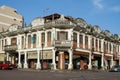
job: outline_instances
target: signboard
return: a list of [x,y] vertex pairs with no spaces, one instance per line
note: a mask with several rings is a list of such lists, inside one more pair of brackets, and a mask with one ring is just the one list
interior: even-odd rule
[[45,52],[44,50],[42,54],[42,50],[40,54],[40,59],[43,59],[41,58],[46,59],[52,59],[52,50],[46,50]]
[[37,59],[37,52],[28,52],[28,59]]
[[71,47],[71,41],[65,40],[67,41],[55,41],[55,47]]

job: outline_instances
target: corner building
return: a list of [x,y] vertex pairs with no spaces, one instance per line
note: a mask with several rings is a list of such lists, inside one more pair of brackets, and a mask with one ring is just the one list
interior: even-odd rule
[[[4,60],[10,61],[15,64],[18,64],[18,68],[23,68],[44,69],[51,69],[55,70],[58,69],[62,70],[67,69],[71,70],[72,69],[82,69],[80,70],[88,69],[92,70],[94,65],[95,66],[99,69],[105,69],[106,67],[109,68],[116,64],[119,64],[120,62],[119,58],[120,50],[119,44],[114,42],[114,39],[113,41],[109,41],[109,39],[106,39],[99,28],[99,27],[94,26],[94,27],[87,24],[83,19],[79,18],[75,19],[69,16],[66,16],[58,14],[53,14],[41,18],[39,17],[35,18],[30,24],[29,26],[22,27],[15,25],[10,26],[9,31],[7,32],[3,32],[0,39],[0,52],[4,53]],[[109,36],[109,31],[104,32]]]

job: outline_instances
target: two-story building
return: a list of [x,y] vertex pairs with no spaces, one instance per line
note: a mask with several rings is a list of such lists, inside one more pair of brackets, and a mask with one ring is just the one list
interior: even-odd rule
[[84,20],[80,18],[76,18],[76,19],[69,16],[66,16],[58,14],[54,14],[43,17],[38,17],[33,20],[30,24],[29,26],[23,26],[11,25],[8,31],[4,32],[0,34],[0,55],[2,55],[3,60],[8,61],[10,61],[15,64],[18,64],[18,68],[25,68],[46,69],[54,69],[52,70],[61,69],[92,69],[93,67],[91,66],[95,65],[98,69],[103,69],[107,66],[109,68],[114,65],[116,64],[120,64],[120,49],[119,40],[117,43],[117,40],[118,36],[115,40],[113,35],[113,37],[112,38],[109,32],[102,32],[97,26],[93,27],[87,24]]

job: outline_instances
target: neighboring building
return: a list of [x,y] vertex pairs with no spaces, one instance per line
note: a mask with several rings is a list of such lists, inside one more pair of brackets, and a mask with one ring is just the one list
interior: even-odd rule
[[23,18],[22,15],[18,14],[16,9],[8,7],[9,6],[1,6],[0,9],[0,32],[8,30],[9,26],[13,25],[11,24],[16,24],[20,26],[22,26],[23,22]]
[[1,33],[0,38],[0,53],[4,53],[4,59],[8,61],[8,60],[18,64],[18,68],[25,68],[46,69],[55,69],[53,70],[60,69],[92,69],[93,65],[98,67],[98,69],[103,69],[107,66],[109,68],[114,65],[116,64],[120,64],[120,46],[119,37],[116,36],[118,35],[110,35],[106,36],[109,32],[110,31],[105,32],[101,31],[98,27],[93,27],[84,22],[84,24],[81,23],[85,20],[81,20],[81,18],[77,18],[77,20],[71,17],[66,16],[58,14],[53,14],[40,18],[38,17],[33,20],[29,26],[22,27],[15,25],[11,25],[8,32],[5,32]]

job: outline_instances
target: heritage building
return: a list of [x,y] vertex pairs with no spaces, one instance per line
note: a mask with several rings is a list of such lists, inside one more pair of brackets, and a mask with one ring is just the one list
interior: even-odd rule
[[119,37],[117,34],[111,35],[109,31],[108,30],[102,31],[100,30],[99,26],[92,26],[87,24],[83,19],[79,18],[73,18],[69,16],[66,16],[58,14],[53,14],[43,17],[38,17],[33,20],[30,24],[29,26],[24,26],[26,27],[16,25],[12,25],[9,27],[9,31],[3,32],[0,35],[0,53],[3,53],[3,59],[9,61],[13,62],[14,64],[18,64],[18,68],[25,68],[46,69],[54,69],[52,70],[61,69],[92,69],[93,67],[91,66],[95,65],[98,69],[104,69],[107,65],[107,69],[116,64],[120,64],[120,46]]

